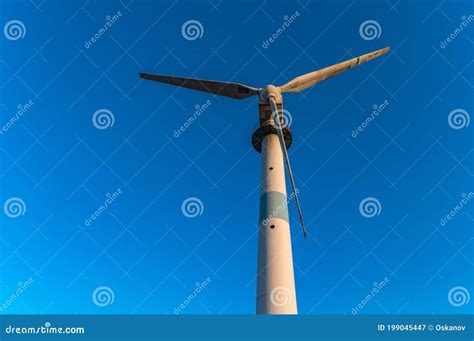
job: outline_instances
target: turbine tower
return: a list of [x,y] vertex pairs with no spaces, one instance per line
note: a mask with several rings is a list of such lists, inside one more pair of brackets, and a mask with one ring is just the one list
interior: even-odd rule
[[[298,191],[296,187],[287,151],[292,142],[292,136],[290,131],[283,120],[282,93],[297,93],[338,74],[348,70],[388,52],[388,47],[294,78],[283,86],[268,85],[263,88],[256,88],[238,83],[234,83],[140,73],[141,78],[206,92],[236,99],[242,99],[255,95],[259,97],[259,115],[260,127],[252,134],[252,143],[254,148],[262,154],[261,161],[261,174],[259,228],[257,284],[256,310],[257,314],[297,314],[297,306],[293,265],[291,239],[287,204],[291,201],[295,202],[301,224],[303,234],[306,239],[307,234],[298,198]],[[292,192],[289,198],[286,193],[285,171],[285,163]]]

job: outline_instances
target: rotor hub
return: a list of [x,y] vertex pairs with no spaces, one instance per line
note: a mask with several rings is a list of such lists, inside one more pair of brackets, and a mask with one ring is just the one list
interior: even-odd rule
[[269,102],[269,98],[272,97],[275,99],[275,102],[281,104],[282,102],[282,97],[281,88],[273,85],[268,85],[262,89],[259,94],[259,103],[262,104],[268,104]]

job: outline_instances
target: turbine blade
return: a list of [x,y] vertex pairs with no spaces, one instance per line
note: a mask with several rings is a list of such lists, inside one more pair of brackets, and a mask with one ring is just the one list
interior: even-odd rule
[[250,96],[258,94],[259,89],[236,83],[223,82],[207,80],[169,76],[151,74],[147,73],[140,73],[140,77],[144,79],[152,80],[173,85],[210,93],[237,99],[243,99]]
[[282,92],[297,93],[329,78],[369,61],[386,53],[389,51],[389,47],[388,47],[339,63],[298,77],[297,77],[280,87]]
[[283,128],[280,121],[280,117],[276,103],[274,98],[270,97],[269,99],[272,115],[278,126],[277,133],[284,157],[290,180],[292,188],[292,194],[294,198],[298,212],[301,224],[304,237],[305,239],[307,236],[307,232],[305,227],[301,209],[299,201],[297,194],[296,187],[291,167],[288,153],[284,139],[283,132]]

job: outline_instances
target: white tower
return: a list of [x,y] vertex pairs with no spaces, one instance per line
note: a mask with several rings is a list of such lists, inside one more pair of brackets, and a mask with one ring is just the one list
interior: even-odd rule
[[[293,265],[291,238],[288,209],[287,205],[289,200],[287,196],[285,176],[284,151],[291,145],[291,134],[287,127],[283,127],[282,112],[282,99],[280,89],[273,86],[268,86],[261,91],[259,100],[260,126],[253,135],[252,142],[255,149],[261,153],[261,176],[258,251],[257,288],[256,310],[257,314],[297,314],[297,306]],[[286,144],[283,149],[279,139],[279,132]],[[270,106],[270,99],[275,106]]]
[[257,294],[257,314],[297,314],[297,307],[294,276],[291,240],[287,202],[283,154],[276,134],[268,134],[262,141],[260,206],[258,253]]

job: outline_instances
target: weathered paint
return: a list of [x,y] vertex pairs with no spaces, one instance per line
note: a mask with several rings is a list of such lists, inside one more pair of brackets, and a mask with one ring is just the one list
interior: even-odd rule
[[287,199],[285,193],[275,192],[266,192],[261,195],[260,200],[260,209],[259,224],[266,223],[271,217],[282,219],[289,222],[288,210],[287,203]]

